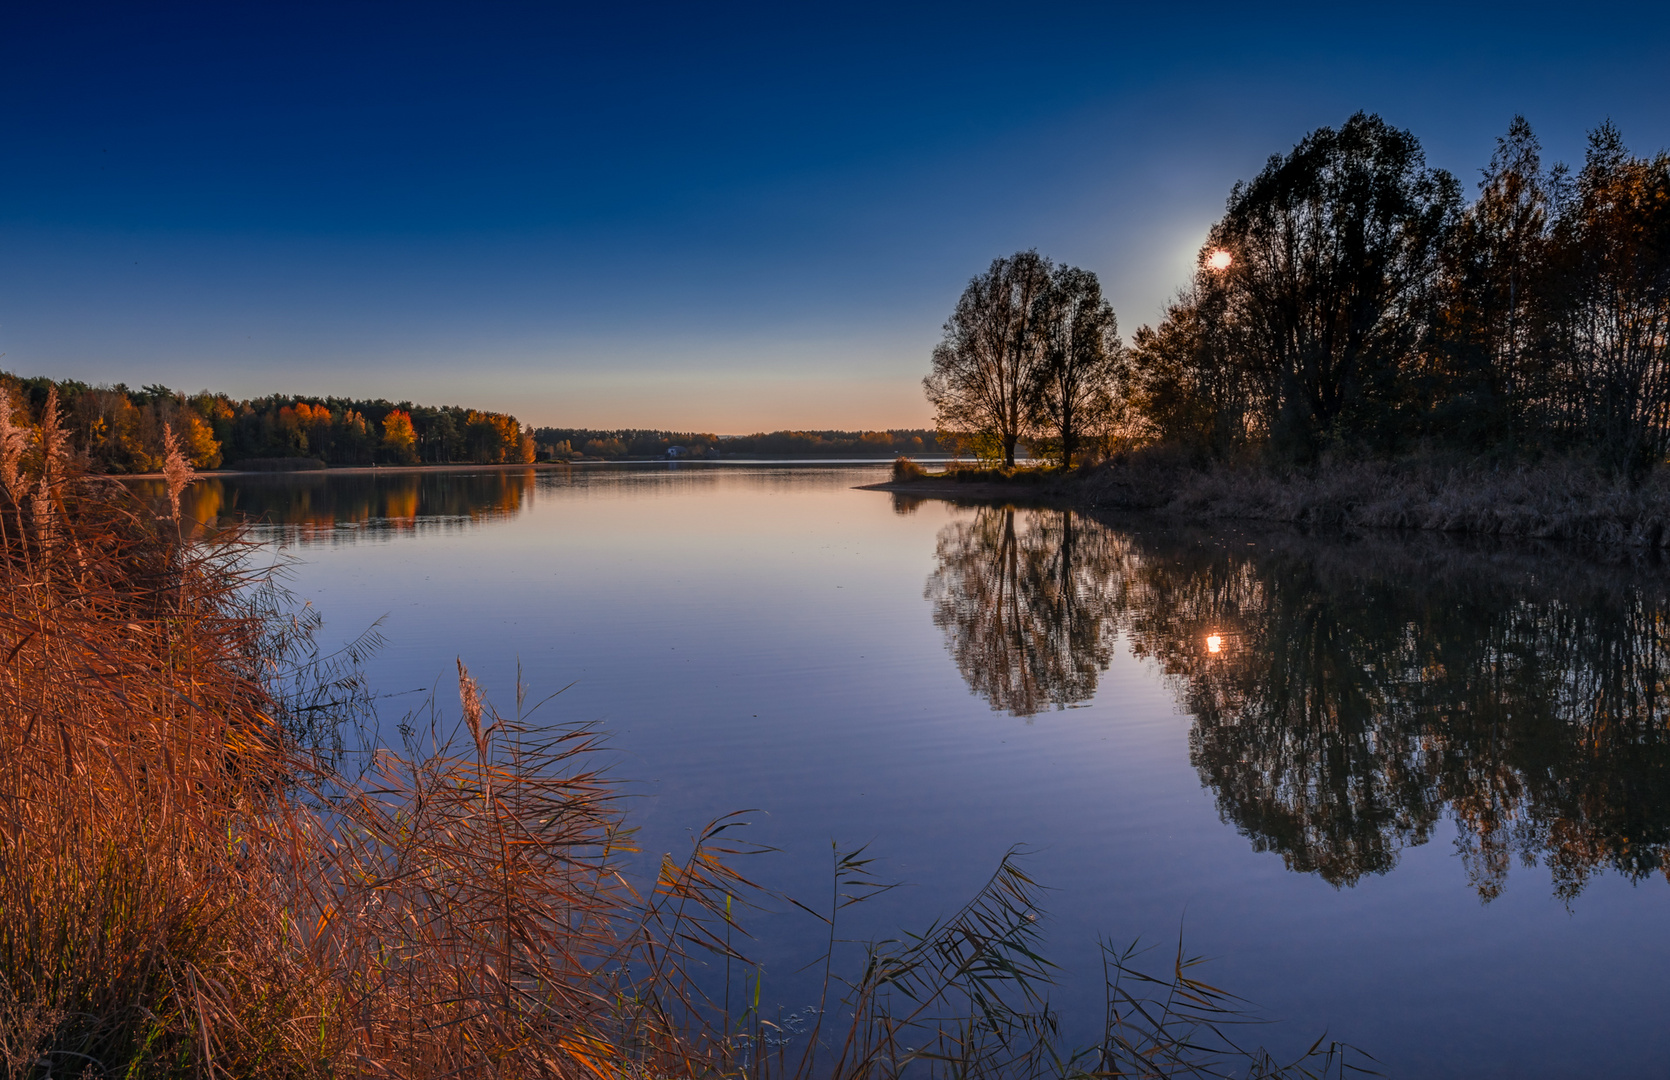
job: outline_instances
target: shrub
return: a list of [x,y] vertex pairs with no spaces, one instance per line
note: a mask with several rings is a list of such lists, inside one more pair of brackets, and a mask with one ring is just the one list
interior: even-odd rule
[[908,457],[901,455],[895,459],[892,468],[892,477],[895,482],[907,482],[920,479],[927,475],[921,466]]

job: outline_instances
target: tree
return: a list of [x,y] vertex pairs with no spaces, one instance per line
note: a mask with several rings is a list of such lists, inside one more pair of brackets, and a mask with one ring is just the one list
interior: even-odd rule
[[214,436],[213,429],[209,422],[190,407],[178,411],[175,416],[179,426],[178,436],[187,460],[194,468],[207,469],[218,468],[222,460],[221,446]]
[[1397,433],[1409,375],[1415,364],[1439,247],[1459,207],[1458,185],[1446,171],[1427,169],[1418,140],[1373,116],[1357,113],[1341,129],[1321,128],[1306,136],[1287,157],[1274,156],[1254,180],[1234,186],[1224,219],[1212,230],[1211,244],[1233,257],[1224,277],[1245,352],[1242,359],[1266,382],[1274,410],[1273,431],[1301,456],[1332,436],[1385,442]]
[[986,273],[970,281],[944,327],[944,338],[933,352],[933,369],[922,385],[935,411],[936,426],[943,432],[970,435],[987,444],[1006,467],[1014,464],[1016,446],[1033,415],[1031,396],[1036,391],[1048,341],[1040,328],[1040,302],[1050,288],[1052,263],[1033,250],[994,260]]
[[1599,448],[1604,462],[1623,473],[1640,474],[1670,454],[1670,154],[1642,160],[1628,155],[1617,129],[1610,122],[1591,134],[1585,165],[1576,178],[1576,192],[1553,227],[1551,284],[1559,327],[1554,351],[1570,365],[1566,381],[1579,392],[1589,440]]
[[1229,320],[1226,293],[1217,273],[1206,268],[1204,260],[1193,284],[1168,303],[1158,327],[1140,327],[1133,338],[1127,382],[1138,433],[1154,440],[1185,447],[1199,454],[1227,457],[1266,429],[1267,400],[1262,383],[1241,359],[1234,345],[1234,326]]
[[1564,179],[1563,169],[1544,172],[1539,143],[1523,116],[1515,116],[1484,171],[1477,200],[1463,212],[1444,249],[1434,353],[1438,383],[1430,429],[1436,434],[1474,449],[1504,445],[1557,423],[1561,402],[1537,342],[1546,321],[1545,287],[1551,207]]
[[395,409],[389,411],[383,422],[383,445],[385,449],[396,462],[407,463],[415,460],[416,434],[412,424],[410,414],[404,410]]
[[1051,434],[1063,465],[1070,467],[1084,435],[1104,433],[1117,414],[1116,388],[1123,370],[1124,358],[1113,310],[1103,296],[1095,273],[1064,265],[1056,270],[1040,302],[1039,334],[1043,347],[1042,362],[1035,367],[1027,394],[1032,406],[1034,426]]

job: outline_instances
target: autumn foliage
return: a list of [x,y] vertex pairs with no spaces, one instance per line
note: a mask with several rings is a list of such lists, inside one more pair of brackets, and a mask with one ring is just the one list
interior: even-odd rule
[[31,417],[40,417],[48,394],[56,394],[68,454],[89,471],[121,475],[160,472],[165,456],[164,429],[173,430],[185,459],[195,468],[210,469],[251,460],[310,459],[332,465],[431,463],[531,464],[535,457],[534,434],[510,415],[455,407],[431,407],[402,403],[275,396],[242,401],[205,391],[191,396],[158,385],[135,390],[122,385],[96,388],[73,380],[23,379],[0,372],[0,382]]

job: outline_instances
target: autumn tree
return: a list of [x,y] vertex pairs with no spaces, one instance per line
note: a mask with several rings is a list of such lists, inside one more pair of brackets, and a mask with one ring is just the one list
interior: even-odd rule
[[1554,195],[1563,182],[1563,170],[1544,171],[1539,143],[1525,118],[1517,115],[1499,141],[1481,180],[1477,199],[1464,210],[1443,251],[1433,351],[1436,384],[1430,429],[1442,439],[1476,449],[1499,447],[1524,439],[1556,419],[1557,397],[1539,340],[1547,326],[1546,277]]
[[415,461],[416,434],[412,424],[410,414],[404,410],[394,409],[389,412],[383,422],[383,448],[395,462],[408,463]]
[[983,450],[1012,468],[1018,443],[1034,414],[1033,402],[1049,342],[1042,325],[1041,303],[1051,286],[1052,263],[1033,250],[994,260],[986,272],[970,281],[943,328],[943,339],[933,352],[931,373],[923,380],[925,394],[935,410],[935,422],[940,431],[974,437]]
[[1628,154],[1618,130],[1609,123],[1592,133],[1584,166],[1576,178],[1574,195],[1553,227],[1550,288],[1558,326],[1554,355],[1567,363],[1566,383],[1576,390],[1574,404],[1583,415],[1583,434],[1611,467],[1638,475],[1670,455],[1670,154],[1640,159]]

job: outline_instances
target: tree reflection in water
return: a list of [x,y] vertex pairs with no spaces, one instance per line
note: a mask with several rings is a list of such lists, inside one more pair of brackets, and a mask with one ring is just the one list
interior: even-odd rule
[[1090,699],[1112,656],[1112,618],[1117,608],[1108,591],[1121,577],[1114,565],[1121,551],[1113,533],[1097,525],[1083,526],[1071,511],[1018,511],[1010,507],[983,507],[970,520],[954,522],[939,532],[936,554],[939,569],[929,578],[925,596],[932,602],[934,623],[944,631],[948,648],[971,688],[997,708],[1022,716]]
[[1557,895],[1573,899],[1596,871],[1610,867],[1634,881],[1667,870],[1670,839],[1670,702],[1666,696],[1670,594],[1659,571],[1601,567],[1573,556],[1545,557],[1426,540],[1311,540],[1295,535],[1228,540],[1215,536],[1120,531],[1064,512],[987,509],[942,530],[927,594],[955,661],[972,688],[997,707],[1022,715],[1090,698],[1121,632],[1134,655],[1157,662],[1194,718],[1189,753],[1225,820],[1289,866],[1341,886],[1394,867],[1403,848],[1427,842],[1446,816],[1457,824],[1456,842],[1469,882],[1486,901],[1501,893],[1512,861],[1549,868]]
[[[532,501],[536,487],[536,470],[528,468],[469,471],[440,469],[337,472],[322,471],[233,477],[203,476],[186,491],[181,503],[184,515],[208,532],[235,521],[252,521],[288,540],[336,542],[360,536],[454,528],[470,523],[516,516]],[[163,499],[162,481],[140,480],[129,484],[146,498]]]

